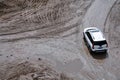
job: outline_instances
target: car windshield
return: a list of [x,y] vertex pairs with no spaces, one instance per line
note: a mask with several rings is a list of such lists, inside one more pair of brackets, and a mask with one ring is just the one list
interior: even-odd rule
[[95,40],[94,45],[102,45],[107,44],[106,40],[102,41],[96,41]]
[[91,32],[99,32],[99,30],[91,30]]

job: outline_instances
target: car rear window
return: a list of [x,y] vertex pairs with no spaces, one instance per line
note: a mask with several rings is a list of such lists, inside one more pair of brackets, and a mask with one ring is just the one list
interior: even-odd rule
[[102,45],[107,44],[106,40],[102,41],[96,41],[95,40],[94,45]]

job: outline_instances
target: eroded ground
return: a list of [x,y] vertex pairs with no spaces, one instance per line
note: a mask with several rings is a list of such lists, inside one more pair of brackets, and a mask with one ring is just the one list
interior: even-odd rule
[[[0,1],[0,58],[0,79],[3,80],[7,79],[8,80],[37,80],[32,77],[38,75],[39,76],[39,80],[41,80],[41,75],[43,74],[42,78],[46,80],[54,80],[54,78],[61,80],[71,79],[60,73],[64,73],[76,80],[120,80],[120,71],[119,64],[120,60],[119,58],[120,52],[120,48],[119,44],[120,40],[119,34],[120,26],[119,22],[120,12],[119,7],[120,9],[120,0],[111,0],[113,1],[107,0],[66,0],[21,0],[23,1],[15,0],[11,1],[9,0]],[[89,53],[89,52],[82,38],[82,33],[83,29],[90,26],[98,26],[104,33],[108,41],[109,46],[109,50],[107,54],[99,54],[97,55]],[[44,67],[47,68],[44,72]],[[44,74],[40,71],[43,70]]]

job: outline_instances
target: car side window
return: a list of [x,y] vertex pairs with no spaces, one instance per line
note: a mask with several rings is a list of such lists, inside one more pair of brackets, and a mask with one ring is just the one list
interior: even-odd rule
[[91,42],[92,44],[93,42],[92,38],[89,32],[86,32],[87,35]]

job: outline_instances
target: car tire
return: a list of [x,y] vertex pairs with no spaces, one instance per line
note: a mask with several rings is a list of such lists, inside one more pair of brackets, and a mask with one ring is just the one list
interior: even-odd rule
[[88,46],[88,44],[85,38],[83,38],[86,46],[87,44]]
[[83,32],[83,39],[85,39],[85,36]]
[[107,53],[107,50],[105,50],[104,53]]

